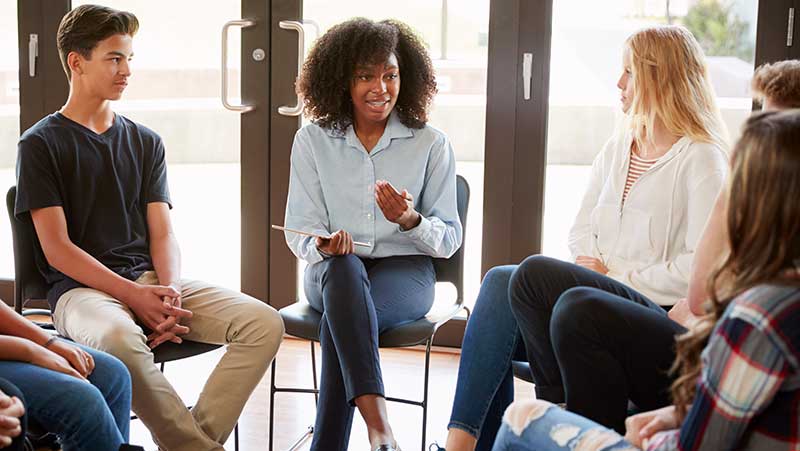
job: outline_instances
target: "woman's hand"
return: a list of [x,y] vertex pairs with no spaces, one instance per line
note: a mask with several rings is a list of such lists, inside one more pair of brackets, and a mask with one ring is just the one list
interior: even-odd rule
[[413,198],[409,192],[404,189],[402,193],[398,192],[388,181],[378,180],[375,185],[375,196],[376,202],[384,215],[388,221],[398,224],[404,230],[410,230],[417,226],[421,220],[421,215],[413,209]]
[[626,429],[625,439],[632,444],[642,449],[644,441],[649,439],[658,432],[679,428],[677,413],[674,406],[668,406],[663,408],[631,416],[627,418],[625,423]]
[[[55,352],[49,349],[31,342],[29,363],[44,368],[69,375],[88,382],[85,376],[72,367],[68,360]],[[92,368],[95,366],[92,360]],[[82,350],[80,352],[86,352]]]
[[599,273],[605,275],[610,271],[608,269],[601,260],[593,257],[587,256],[578,256],[576,259],[575,264],[581,266]]
[[329,239],[316,238],[316,247],[323,253],[332,256],[345,255],[354,253],[354,245],[352,237],[349,233],[343,230],[340,230],[332,234]]
[[23,416],[25,412],[24,406],[18,398],[8,396],[0,390],[0,448],[10,446],[14,438],[18,437],[21,432],[21,426],[19,418]]
[[668,317],[682,326],[688,329],[692,328],[700,318],[692,314],[687,297],[679,300],[676,304],[672,306],[668,312]]

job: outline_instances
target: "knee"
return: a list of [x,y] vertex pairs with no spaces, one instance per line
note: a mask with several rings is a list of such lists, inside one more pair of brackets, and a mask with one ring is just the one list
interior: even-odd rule
[[95,362],[95,368],[91,378],[93,384],[97,385],[101,390],[110,394],[114,397],[122,395],[130,397],[131,388],[131,379],[130,374],[126,366],[120,360],[113,356],[102,352],[97,352],[92,354]]
[[550,333],[555,345],[562,338],[573,336],[578,332],[591,327],[602,311],[605,304],[598,300],[598,289],[589,287],[575,287],[565,291],[556,302],[550,322]]
[[529,256],[522,261],[518,266],[517,272],[523,271],[521,272],[528,274],[539,274],[551,271],[555,268],[559,268],[566,263],[558,259],[538,254]]
[[519,264],[511,276],[509,284],[509,296],[512,308],[516,310],[517,308],[524,307],[536,301],[540,297],[535,295],[536,281],[543,277],[547,277],[547,274],[552,271],[553,266],[562,262],[552,258],[540,255],[533,255],[528,257]]
[[472,328],[479,327],[485,331],[501,327],[498,323],[506,323],[505,318],[512,318],[508,302],[508,290],[510,278],[516,266],[514,265],[492,267],[485,275],[481,284],[478,296],[476,300],[472,314],[470,315],[469,322]]
[[553,310],[552,323],[556,323],[565,325],[579,321],[588,316],[597,308],[597,302],[591,302],[597,298],[597,289],[589,287],[573,287],[563,292],[557,300]]
[[331,280],[337,281],[354,280],[367,276],[362,262],[356,255],[352,254],[344,255],[331,257],[327,263],[327,268],[322,282],[332,281]]
[[504,265],[492,267],[485,275],[481,285],[500,288],[507,290],[509,286],[512,275],[516,269],[516,265]]
[[246,318],[246,322],[243,326],[253,332],[245,335],[252,338],[246,340],[259,345],[276,350],[280,344],[285,331],[284,323],[278,311],[267,304],[253,298],[248,297],[246,302],[242,303],[243,312],[242,317]]
[[543,417],[548,410],[555,405],[547,401],[534,399],[534,400],[515,401],[506,410],[503,417],[503,421],[517,436],[521,436],[524,430],[533,422]]

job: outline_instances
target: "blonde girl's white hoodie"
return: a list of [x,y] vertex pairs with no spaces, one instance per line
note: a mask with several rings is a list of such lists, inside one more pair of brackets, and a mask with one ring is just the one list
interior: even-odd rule
[[608,141],[593,163],[588,187],[569,237],[569,247],[573,257],[586,255],[601,259],[609,269],[609,276],[631,287],[660,305],[672,305],[687,294],[692,262],[697,242],[728,172],[727,156],[721,148],[713,144],[694,142],[688,137],[682,138],[631,186],[626,202],[622,201],[630,160],[632,133],[618,134]]

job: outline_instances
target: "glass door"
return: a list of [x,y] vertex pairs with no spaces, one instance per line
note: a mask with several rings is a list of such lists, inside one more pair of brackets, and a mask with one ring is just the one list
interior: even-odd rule
[[[140,0],[106,0],[103,5],[134,13],[140,21],[140,28],[134,39],[131,81],[122,99],[113,107],[116,111],[155,130],[163,138],[166,149],[170,189],[174,208],[171,213],[174,230],[181,246],[183,275],[236,289],[240,288],[240,142],[240,114],[225,110],[220,101],[221,72],[220,67],[221,42],[220,31],[226,21],[241,18],[241,2],[212,2],[199,9],[192,1],[155,2]],[[240,32],[231,29],[228,60],[230,98],[240,97]],[[91,2],[86,0],[73,0],[72,7]]]
[[[6,192],[15,182],[15,173],[16,149],[19,138],[20,110],[19,95],[18,58],[14,57],[0,58],[0,191],[4,202]],[[17,19],[17,1],[7,1],[0,3],[0,55],[17,55],[18,30]],[[0,215],[0,279],[14,279],[13,251],[10,226],[4,203]],[[13,299],[6,299],[9,303]]]

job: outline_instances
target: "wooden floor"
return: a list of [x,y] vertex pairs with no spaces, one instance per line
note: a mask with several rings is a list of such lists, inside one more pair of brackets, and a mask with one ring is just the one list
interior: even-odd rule
[[[443,445],[455,389],[459,354],[446,351],[432,353],[427,443],[436,441]],[[381,350],[383,375],[388,396],[422,399],[424,352],[416,350]],[[275,451],[285,451],[313,423],[315,412],[314,395],[281,393],[276,400]],[[240,450],[245,451],[267,450],[268,445],[269,405],[269,371],[251,397],[240,420]],[[190,403],[196,399],[206,378],[221,354],[221,350],[167,365],[165,372],[185,400]],[[309,342],[286,338],[278,354],[277,382],[279,386],[299,386],[312,387]],[[400,445],[407,451],[420,450],[422,408],[390,402],[389,413],[393,429]],[[349,450],[368,450],[365,426],[356,413]],[[131,430],[131,440],[150,451],[155,449],[147,431],[140,422],[134,421]],[[532,396],[532,385],[516,380],[517,399]],[[226,450],[234,450],[232,437],[226,445]],[[308,449],[308,441],[298,449]]]

